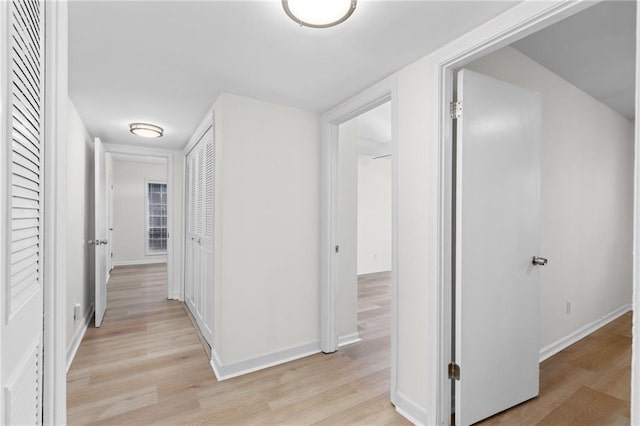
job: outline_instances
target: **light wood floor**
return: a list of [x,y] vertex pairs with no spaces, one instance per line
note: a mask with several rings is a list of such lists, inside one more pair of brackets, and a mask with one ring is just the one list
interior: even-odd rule
[[540,369],[540,396],[480,423],[484,425],[502,424],[507,425],[595,425],[630,425],[630,391],[631,359],[632,313],[627,313],[551,358],[542,363]]
[[[89,328],[68,375],[68,420],[69,424],[307,424],[408,424],[389,404],[389,355],[390,288],[388,274],[359,279],[359,330],[363,341],[329,355],[320,354],[222,382],[215,380],[191,322],[180,302],[165,300],[165,266],[152,265],[115,269],[108,290],[108,309],[101,329]],[[482,424],[533,425],[629,425],[631,338],[631,316],[630,312],[541,364],[541,393],[539,397],[487,420]]]
[[180,302],[165,300],[165,266],[145,266],[114,269],[108,289],[108,308],[101,328],[89,328],[68,375],[68,423],[72,425],[89,424],[313,424],[408,424],[389,403],[389,348],[390,290],[388,274],[361,280],[359,324],[362,342],[346,347],[331,355],[319,354],[247,375],[217,383],[214,377],[195,331]]

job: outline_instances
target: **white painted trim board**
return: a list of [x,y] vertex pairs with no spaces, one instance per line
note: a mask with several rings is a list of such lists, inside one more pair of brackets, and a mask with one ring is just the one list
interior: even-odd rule
[[427,424],[427,412],[417,404],[400,391],[396,391],[396,397],[395,408],[398,413],[415,425],[421,426]]
[[353,333],[341,336],[338,337],[338,348],[339,348],[352,344],[360,342],[362,340],[360,337],[358,331]]
[[66,424],[67,411],[66,357],[66,234],[66,201],[67,187],[66,182],[67,134],[68,80],[68,2],[45,2],[45,97],[44,101],[45,123],[44,173],[45,179],[44,208],[46,212],[43,223],[44,239],[43,243],[44,257],[44,319],[42,409],[42,424]]
[[67,374],[76,355],[81,343],[90,323],[93,316],[95,308],[93,303],[87,311],[82,319],[82,325],[77,329],[75,334],[67,349],[66,368]]
[[603,316],[599,319],[580,328],[574,332],[562,338],[551,344],[544,347],[540,350],[540,363],[553,356],[592,333],[618,318],[628,312],[632,311],[632,304],[627,304]]
[[315,354],[320,353],[320,345],[317,341],[261,355],[230,364],[223,364],[220,359],[215,348],[212,349],[210,365],[218,381],[221,381],[253,372]]

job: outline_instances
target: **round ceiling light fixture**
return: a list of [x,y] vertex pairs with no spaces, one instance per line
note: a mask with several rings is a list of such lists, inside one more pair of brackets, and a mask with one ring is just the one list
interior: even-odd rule
[[140,136],[148,138],[155,138],[163,136],[164,129],[160,127],[155,125],[145,123],[131,123],[129,126],[131,133]]
[[300,25],[315,28],[328,28],[339,24],[345,21],[352,15],[356,8],[357,0],[282,0],[282,4],[285,12],[291,19]]

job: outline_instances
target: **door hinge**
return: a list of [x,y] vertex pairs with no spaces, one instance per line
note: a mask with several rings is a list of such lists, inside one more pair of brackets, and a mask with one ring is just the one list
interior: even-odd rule
[[460,367],[458,364],[454,363],[450,363],[448,366],[448,378],[451,379],[460,380]]
[[336,245],[335,248],[335,253],[339,253],[339,245]]
[[451,119],[457,119],[461,117],[462,111],[462,106],[461,102],[451,102],[450,105],[450,115]]

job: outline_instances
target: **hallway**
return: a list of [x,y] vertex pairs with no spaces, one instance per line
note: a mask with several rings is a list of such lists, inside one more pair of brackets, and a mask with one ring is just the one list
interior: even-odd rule
[[108,288],[108,307],[101,329],[89,327],[68,375],[68,424],[73,425],[96,424],[246,424],[285,423],[308,424],[315,423],[408,424],[389,403],[389,300],[390,288],[388,274],[361,279],[359,327],[363,342],[346,347],[333,355],[319,354],[222,382],[216,381],[192,324],[180,302],[166,300],[165,284],[166,268],[163,264],[118,268],[114,270]]

